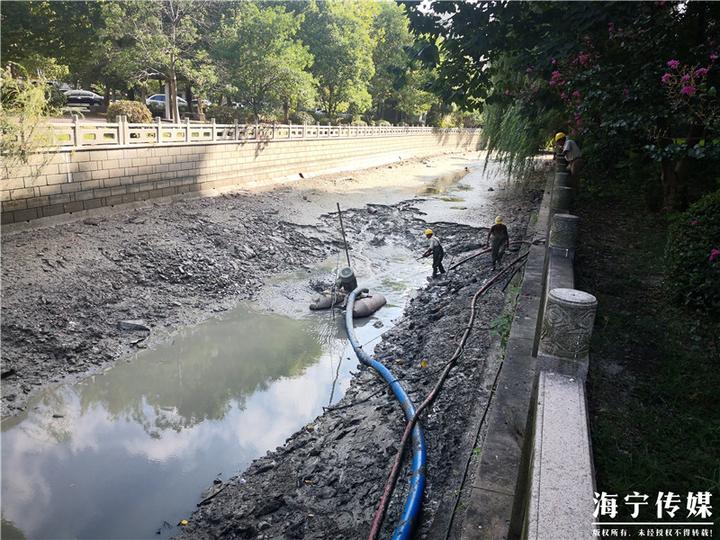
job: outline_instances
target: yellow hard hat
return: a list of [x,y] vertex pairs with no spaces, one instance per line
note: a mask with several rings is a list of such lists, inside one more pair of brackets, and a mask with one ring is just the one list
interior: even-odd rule
[[432,235],[433,233],[433,231],[429,228],[427,228],[424,232],[425,235]]
[[554,142],[558,142],[560,140],[564,138],[566,138],[566,134],[563,132],[557,132],[554,137]]
[[497,216],[495,219],[495,223],[498,224],[502,224],[503,222],[503,218],[501,216]]

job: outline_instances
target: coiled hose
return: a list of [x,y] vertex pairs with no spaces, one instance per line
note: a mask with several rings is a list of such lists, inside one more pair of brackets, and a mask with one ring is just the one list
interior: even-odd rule
[[[412,429],[412,455],[410,488],[400,520],[392,535],[393,540],[408,540],[411,536],[415,522],[420,512],[425,483],[426,461],[426,451],[423,430],[419,422],[415,422]],[[353,310],[356,294],[368,291],[358,286],[347,298],[345,321],[348,338],[353,349],[360,362],[374,369],[388,384],[402,407],[406,421],[409,422],[416,417],[414,405],[400,383],[384,365],[371,357],[363,350],[356,337],[353,324]]]

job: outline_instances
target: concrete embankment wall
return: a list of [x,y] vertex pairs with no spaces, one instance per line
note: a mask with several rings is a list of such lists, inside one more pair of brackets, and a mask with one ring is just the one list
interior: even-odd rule
[[212,194],[224,190],[261,185],[316,174],[369,166],[419,156],[428,156],[446,151],[475,150],[479,147],[480,131],[476,130],[447,132],[439,131],[418,134],[344,138],[292,139],[285,140],[196,143],[185,144],[80,148],[33,156],[30,165],[17,170],[13,175],[0,181],[0,195],[3,224],[17,224],[64,214],[84,213],[95,209],[194,192]]

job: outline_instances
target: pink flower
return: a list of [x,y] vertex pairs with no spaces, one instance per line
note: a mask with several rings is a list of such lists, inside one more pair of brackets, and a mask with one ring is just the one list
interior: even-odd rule
[[667,84],[671,81],[672,77],[672,74],[670,73],[666,73],[661,77],[661,81],[663,84]]
[[696,70],[695,69],[694,75],[697,77],[704,77],[708,74],[709,70],[708,68],[700,68]]
[[555,58],[551,58],[551,65],[555,66],[557,63],[556,59]]
[[688,82],[690,79],[691,78],[689,74],[686,74],[681,77],[681,82],[684,83]]
[[581,100],[581,92],[578,90],[576,90],[572,92],[572,96],[577,100]]
[[709,60],[710,58],[711,62],[715,62],[718,58],[720,56],[716,53],[710,53],[709,56]]
[[694,86],[690,85],[686,85],[681,89],[680,93],[688,96],[692,96],[696,93],[696,89]]
[[577,60],[580,64],[584,66],[590,63],[590,54],[586,53],[580,53],[577,58]]
[[690,221],[690,225],[693,226],[694,226],[698,225],[699,221],[697,219],[693,219],[695,220]]
[[551,73],[551,79],[559,79],[562,77],[561,73],[557,70],[556,70]]
[[710,253],[709,260],[711,262],[715,261],[719,256],[720,258],[720,249],[714,248],[713,248]]
[[560,96],[562,100],[566,100],[567,98],[567,94],[565,92],[561,92]]
[[667,66],[671,68],[672,69],[676,69],[679,67],[680,63],[678,60],[672,59],[667,62]]

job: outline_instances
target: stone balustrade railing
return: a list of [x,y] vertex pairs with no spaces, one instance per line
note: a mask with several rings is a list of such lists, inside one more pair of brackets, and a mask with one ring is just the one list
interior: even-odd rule
[[295,139],[332,139],[426,135],[432,133],[469,133],[475,129],[451,128],[444,129],[420,126],[377,126],[300,124],[217,124],[214,119],[209,123],[202,124],[187,122],[177,124],[165,123],[159,120],[153,123],[130,123],[122,115],[117,122],[103,122],[81,121],[76,118],[71,122],[50,122],[41,132],[42,146],[50,150],[100,146],[105,147],[200,143],[251,141],[265,141]]

